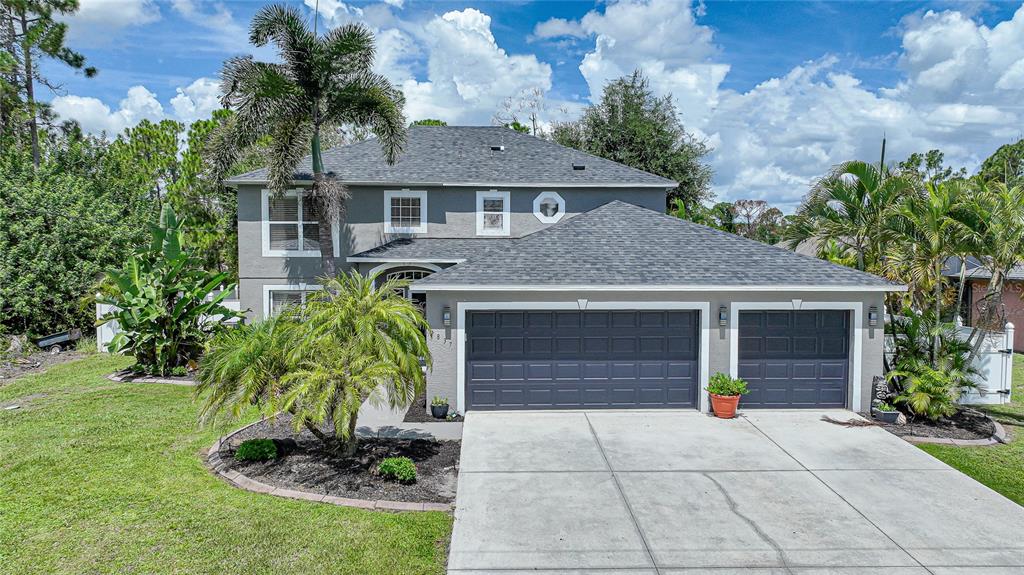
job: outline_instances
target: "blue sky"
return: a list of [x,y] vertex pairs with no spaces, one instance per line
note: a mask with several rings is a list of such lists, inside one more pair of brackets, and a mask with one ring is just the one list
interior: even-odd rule
[[[997,147],[1021,136],[1019,94],[1024,87],[1024,11],[1019,3],[883,2],[707,2],[696,4],[666,0],[628,0],[613,2],[417,2],[413,0],[354,2],[320,0],[319,27],[362,21],[377,33],[382,50],[378,68],[406,91],[410,119],[429,116],[467,124],[488,124],[507,96],[518,102],[529,89],[539,91],[544,101],[543,122],[570,118],[596,95],[606,80],[642,67],[658,94],[672,94],[685,125],[714,146],[715,191],[724,199],[759,196],[791,210],[813,180],[834,164],[853,157],[874,157],[882,132],[887,133],[896,156],[939,146],[952,162],[973,167]],[[82,13],[70,19],[73,43],[101,73],[90,80],[51,64],[47,69],[65,88],[54,97],[54,108],[92,131],[116,131],[143,118],[191,120],[207,114],[216,104],[216,76],[226,56],[254,53],[261,59],[273,58],[273,52],[246,44],[247,23],[262,2],[204,2],[200,0],[82,0]],[[312,17],[314,0],[293,3]]]

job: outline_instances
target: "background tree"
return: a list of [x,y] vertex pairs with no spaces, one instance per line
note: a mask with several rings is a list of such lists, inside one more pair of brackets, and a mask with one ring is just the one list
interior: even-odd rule
[[394,162],[405,143],[404,97],[386,78],[372,71],[375,53],[373,34],[365,27],[357,24],[340,26],[320,37],[310,29],[300,11],[293,7],[271,5],[260,9],[254,17],[250,29],[250,42],[259,47],[273,43],[279,51],[280,63],[258,62],[250,56],[231,58],[225,63],[221,73],[224,106],[236,112],[218,130],[211,142],[214,172],[219,175],[226,175],[242,153],[265,138],[271,137],[269,156],[270,188],[279,194],[290,186],[303,156],[311,153],[313,177],[311,197],[318,220],[322,270],[328,277],[336,274],[332,236],[336,218],[343,213],[348,196],[347,188],[323,170],[321,135],[326,129],[347,125],[366,127],[377,137],[389,163]]
[[61,62],[76,70],[82,70],[88,78],[96,74],[96,68],[85,66],[85,57],[65,45],[68,26],[55,18],[72,14],[78,10],[78,0],[1,0],[0,5],[0,39],[6,39],[2,44],[3,54],[0,58],[0,73],[5,79],[0,81],[0,130],[7,132],[16,131],[19,115],[15,109],[23,106],[23,115],[27,120],[34,166],[40,165],[39,127],[38,122],[41,106],[37,101],[35,87],[37,83],[53,90],[58,88],[40,72],[40,60],[47,58]]
[[[512,128],[520,132],[540,136],[539,116],[546,108],[544,96],[544,90],[540,87],[534,86],[522,90],[514,96],[507,97],[502,101],[499,109],[492,118],[492,123]],[[522,119],[525,123],[520,123]]]
[[1015,143],[1003,145],[984,161],[977,176],[986,181],[995,180],[1011,186],[1024,184],[1024,138]]
[[947,181],[964,179],[967,174],[966,168],[955,169],[944,164],[944,153],[937,149],[933,149],[924,154],[913,153],[905,160],[898,163],[896,170],[905,176],[909,177],[924,183],[940,184]]
[[580,119],[574,122],[556,124],[551,137],[558,143],[677,181],[680,185],[669,192],[667,207],[671,207],[673,199],[680,198],[689,212],[698,204],[711,198],[710,184],[712,172],[705,159],[711,150],[706,143],[686,131],[677,116],[674,102],[670,96],[657,98],[649,87],[648,80],[637,70],[632,75],[614,80],[605,86],[600,101],[586,109]]
[[505,124],[504,123],[504,127],[511,129],[520,133],[529,134],[532,132],[530,127],[520,123],[517,121],[513,121],[513,122]]
[[420,120],[416,120],[411,123],[411,126],[448,126],[447,122],[437,119],[422,119]]

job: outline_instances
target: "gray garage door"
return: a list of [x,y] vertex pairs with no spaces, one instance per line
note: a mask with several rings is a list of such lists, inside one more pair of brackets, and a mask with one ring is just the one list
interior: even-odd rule
[[466,376],[468,409],[487,410],[600,408],[687,408],[696,406],[698,353],[697,336],[698,314],[693,311],[476,311],[467,313]]
[[848,311],[823,310],[819,311],[742,311],[739,316],[739,345],[738,376],[748,382],[750,391],[740,402],[743,408],[784,408],[845,407],[849,372],[849,315]]

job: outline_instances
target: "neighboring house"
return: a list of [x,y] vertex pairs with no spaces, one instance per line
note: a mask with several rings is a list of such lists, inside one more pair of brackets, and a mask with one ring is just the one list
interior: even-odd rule
[[[966,266],[964,298],[961,315],[964,325],[973,326],[980,313],[979,307],[987,291],[991,273],[974,258],[966,258]],[[1010,271],[1005,281],[1000,305],[996,315],[1004,322],[1012,322],[1016,327],[1024,325],[1024,266],[1017,266]],[[958,282],[961,271],[960,258],[955,257],[947,259],[943,274],[953,282]],[[1024,329],[1016,329],[1014,333],[1013,349],[1017,352],[1024,352]]]
[[[325,164],[353,193],[336,239],[339,268],[413,279],[408,295],[425,307],[434,366],[428,374],[428,396],[447,396],[456,409],[687,408],[708,410],[706,388],[709,375],[719,371],[741,376],[751,384],[744,407],[845,407],[861,411],[870,404],[872,376],[881,375],[883,337],[880,316],[884,293],[906,288],[867,274],[664,215],[665,195],[675,182],[501,127],[411,127],[407,148],[395,166],[386,165],[377,142],[371,140],[325,152]],[[301,195],[310,175],[296,174],[297,190],[278,200],[267,192],[265,169],[228,180],[238,191],[241,302],[262,317],[284,305],[301,302],[309,290],[316,289],[319,262],[311,214],[304,214]]]

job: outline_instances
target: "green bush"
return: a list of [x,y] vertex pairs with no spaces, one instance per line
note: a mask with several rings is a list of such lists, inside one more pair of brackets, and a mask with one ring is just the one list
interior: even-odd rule
[[269,439],[250,439],[242,442],[235,452],[234,456],[237,460],[244,461],[265,461],[277,458],[277,448],[273,441]]
[[383,477],[396,480],[402,483],[415,483],[417,471],[414,463],[409,457],[389,457],[382,460],[378,467],[379,474]]
[[183,377],[188,375],[187,367],[183,366],[176,366],[171,369],[170,373],[172,376]]
[[235,287],[231,284],[215,296],[214,291],[228,282],[229,274],[209,272],[202,269],[202,262],[183,247],[184,224],[169,205],[165,205],[161,213],[159,225],[151,225],[151,244],[141,252],[130,257],[122,270],[108,272],[103,295],[97,301],[115,306],[114,310],[100,318],[99,324],[117,320],[120,330],[108,345],[109,351],[134,356],[136,362],[157,375],[165,375],[174,368],[198,359],[208,339],[224,329],[226,320],[242,315],[221,305]]
[[744,380],[737,378],[733,378],[726,374],[719,372],[713,375],[710,379],[707,391],[712,394],[726,396],[730,396],[743,395],[748,393],[747,384]]
[[448,404],[448,400],[446,397],[434,396],[431,403],[432,406],[442,406]]
[[952,415],[957,411],[955,400],[959,393],[960,387],[954,377],[946,372],[937,370],[925,365],[914,365],[914,372],[903,369],[891,371],[886,377],[891,378],[900,378],[904,390],[894,399],[898,403],[905,404],[914,415],[923,416],[932,421]]
[[887,402],[881,402],[874,408],[880,412],[895,412],[897,411],[896,407]]

